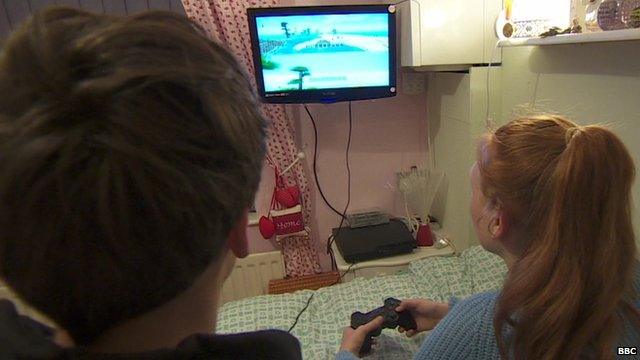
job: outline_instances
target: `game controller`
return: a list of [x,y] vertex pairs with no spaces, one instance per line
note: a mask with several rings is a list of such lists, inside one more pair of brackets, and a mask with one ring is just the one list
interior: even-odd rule
[[401,301],[394,298],[388,298],[384,301],[384,305],[365,314],[361,312],[355,312],[351,314],[351,328],[356,329],[360,326],[368,323],[380,315],[385,319],[383,325],[377,329],[370,332],[365,338],[365,340],[359,352],[360,357],[370,353],[373,338],[379,336],[383,328],[393,329],[399,326],[407,330],[413,330],[417,329],[417,324],[408,310],[397,312],[395,309],[400,305]]

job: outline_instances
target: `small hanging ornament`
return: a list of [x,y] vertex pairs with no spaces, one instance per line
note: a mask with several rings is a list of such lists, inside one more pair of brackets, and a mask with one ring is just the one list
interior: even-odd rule
[[287,189],[277,189],[276,192],[276,200],[282,207],[287,208],[293,207],[297,205],[298,205],[298,200],[292,196],[292,194],[288,191],[288,187]]
[[[275,183],[270,206],[268,216],[262,216],[259,221],[259,230],[264,239],[271,239],[274,235],[281,236],[296,234],[305,231],[305,228],[302,213],[302,208],[300,200],[300,192],[298,186],[287,186],[283,176],[282,175],[273,161],[267,155],[267,160],[270,166],[274,169]],[[303,153],[299,153],[293,163],[286,168],[285,172],[292,168],[292,166],[304,157]]]
[[300,205],[297,205],[291,208],[280,210],[271,210],[270,213],[275,229],[275,234],[279,236],[294,234],[305,230],[302,214],[302,209]]
[[275,234],[275,226],[273,222],[268,218],[264,216],[260,217],[258,227],[259,225],[259,230],[264,239],[268,239],[272,238]]
[[286,189],[294,200],[295,200],[296,204],[300,204],[300,192],[298,187],[297,186],[287,187]]

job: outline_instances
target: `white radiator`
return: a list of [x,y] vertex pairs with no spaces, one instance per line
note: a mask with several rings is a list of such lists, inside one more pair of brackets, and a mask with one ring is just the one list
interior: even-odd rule
[[231,301],[258,295],[267,294],[269,280],[276,279],[282,279],[284,276],[284,265],[281,252],[275,251],[266,253],[252,254],[242,259],[237,259],[233,270],[223,286],[221,304]]

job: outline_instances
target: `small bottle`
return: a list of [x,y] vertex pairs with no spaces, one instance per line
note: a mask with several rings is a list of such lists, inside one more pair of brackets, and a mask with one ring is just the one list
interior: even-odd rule
[[622,29],[626,27],[622,19],[622,13],[619,0],[603,0],[598,9],[598,24],[602,30],[608,31],[611,30],[617,30]]
[[588,32],[596,32],[602,30],[598,24],[598,9],[602,1],[603,0],[590,0],[586,7],[585,12],[585,27]]

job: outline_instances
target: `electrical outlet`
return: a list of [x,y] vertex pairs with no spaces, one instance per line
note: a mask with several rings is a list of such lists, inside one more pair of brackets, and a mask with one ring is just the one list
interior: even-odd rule
[[409,95],[417,95],[425,93],[426,89],[426,81],[424,73],[412,72],[402,72],[402,93]]

